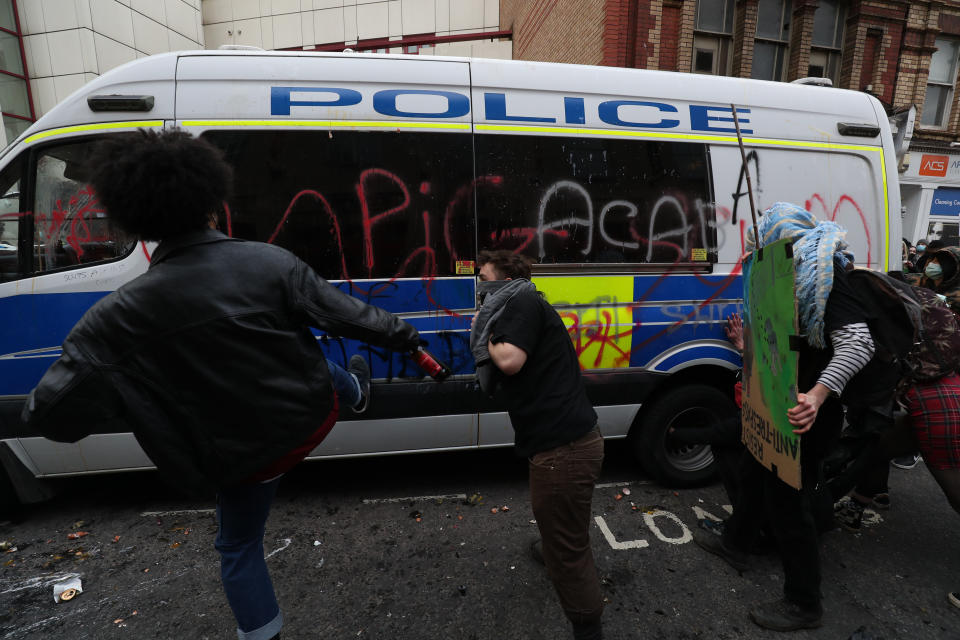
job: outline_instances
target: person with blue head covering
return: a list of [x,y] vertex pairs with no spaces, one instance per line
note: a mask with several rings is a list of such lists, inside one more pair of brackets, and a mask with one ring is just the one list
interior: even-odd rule
[[794,489],[750,456],[744,456],[741,496],[720,537],[699,535],[694,539],[707,550],[718,555],[740,571],[749,567],[747,552],[753,548],[763,524],[767,523],[777,541],[785,576],[783,598],[754,608],[749,615],[758,626],[779,631],[821,627],[823,611],[820,594],[820,568],[818,548],[818,503],[832,519],[832,496],[816,490],[822,483],[822,460],[838,440],[843,420],[842,402],[848,405],[848,420],[866,429],[892,418],[892,393],[899,376],[895,368],[874,359],[875,346],[862,306],[846,278],[846,271],[853,268],[853,256],[847,249],[844,229],[832,221],[820,221],[800,206],[779,201],[763,213],[756,226],[748,231],[747,249],[752,251],[785,238],[792,240],[799,328],[806,341],[799,358],[798,387],[807,391],[797,394],[797,404],[786,412],[790,423],[801,437],[801,490]]

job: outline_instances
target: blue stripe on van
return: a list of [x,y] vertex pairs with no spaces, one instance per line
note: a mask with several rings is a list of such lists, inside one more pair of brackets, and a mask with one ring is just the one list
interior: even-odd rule
[[658,364],[653,370],[661,372],[667,372],[674,367],[687,362],[699,360],[721,360],[737,367],[742,367],[742,358],[732,348],[709,344],[707,345],[694,345],[670,356]]
[[42,294],[22,295],[0,298],[0,315],[5,329],[0,333],[0,355],[59,346],[70,330],[89,308],[110,292],[74,292],[59,294]]
[[379,281],[365,281],[356,283],[348,281],[332,282],[340,290],[369,304],[377,306],[393,313],[405,313],[428,312],[447,309],[473,309],[475,305],[475,278],[471,277],[455,278]]
[[639,303],[646,302],[666,302],[680,300],[705,300],[719,298],[742,299],[743,283],[741,275],[696,275],[690,274],[676,275],[664,274],[662,275],[643,275],[634,277],[634,301]]

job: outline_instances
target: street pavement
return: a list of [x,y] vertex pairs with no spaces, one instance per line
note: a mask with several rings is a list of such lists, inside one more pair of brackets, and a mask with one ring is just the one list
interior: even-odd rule
[[[264,549],[285,617],[284,639],[316,638],[441,639],[485,640],[567,638],[570,633],[544,569],[529,557],[528,546],[537,534],[527,495],[526,465],[508,449],[303,463],[283,480],[266,532]],[[0,540],[17,549],[0,553],[0,639],[171,638],[236,638],[233,619],[220,588],[212,503],[181,498],[150,472],[60,480],[56,499],[0,519]],[[771,556],[757,557],[756,568],[741,575],[691,542],[699,518],[725,516],[726,497],[720,485],[676,491],[652,484],[631,460],[626,442],[608,442],[603,476],[594,496],[592,538],[606,597],[605,638],[728,639],[781,637],[755,627],[746,614],[751,606],[777,598],[783,589],[779,561]],[[822,547],[824,627],[784,635],[792,639],[960,639],[960,610],[947,601],[946,592],[960,589],[960,522],[922,464],[910,471],[891,469],[891,510],[872,513],[859,534],[837,529],[825,535]],[[79,576],[84,591],[68,602],[54,603],[53,582]]]

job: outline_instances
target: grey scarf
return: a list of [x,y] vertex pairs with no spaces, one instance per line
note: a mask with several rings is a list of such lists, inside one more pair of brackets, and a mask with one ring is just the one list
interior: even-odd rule
[[478,380],[481,389],[489,395],[493,395],[495,367],[491,361],[487,346],[490,338],[492,326],[502,313],[508,301],[518,294],[525,292],[536,292],[536,287],[527,279],[520,278],[507,281],[478,282],[478,291],[488,290],[477,313],[471,336],[470,347],[476,363]]

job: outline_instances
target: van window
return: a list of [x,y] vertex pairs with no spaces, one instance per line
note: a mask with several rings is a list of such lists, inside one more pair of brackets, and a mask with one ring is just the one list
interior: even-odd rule
[[710,263],[717,261],[716,219],[710,187],[706,145],[689,143],[533,136],[477,135],[477,175],[488,179],[478,193],[478,243],[482,249],[511,249],[530,256],[541,264],[600,264],[623,263],[643,264]]
[[107,216],[87,182],[87,159],[96,139],[48,147],[38,153],[36,161],[36,191],[34,201],[34,268],[37,273],[115,259],[125,256],[133,247],[135,240],[112,227]]
[[327,131],[208,131],[202,136],[223,150],[235,173],[233,193],[220,220],[221,231],[236,237],[273,243],[292,251],[328,280],[346,279],[445,276],[457,274],[458,262],[475,260],[473,212],[471,143],[470,134]]
[[21,227],[24,223],[20,204],[21,200],[20,194],[22,171],[22,161],[18,159],[4,169],[0,174],[0,207],[0,282],[4,282],[17,279],[21,276],[19,248],[19,236]]

